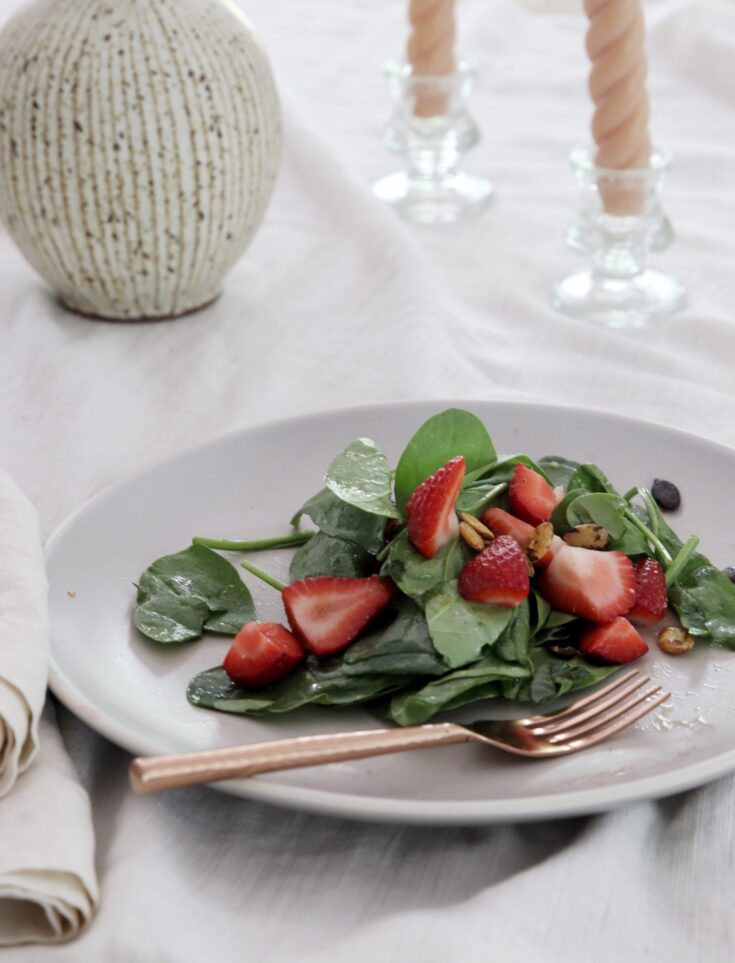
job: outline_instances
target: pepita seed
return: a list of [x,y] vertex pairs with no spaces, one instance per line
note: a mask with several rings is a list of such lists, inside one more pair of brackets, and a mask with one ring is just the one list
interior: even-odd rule
[[533,562],[541,560],[546,554],[551,546],[554,535],[554,531],[552,523],[547,521],[542,523],[535,528],[526,545],[526,553],[529,559]]
[[694,638],[687,632],[684,629],[673,626],[666,626],[659,631],[657,638],[657,644],[666,654],[677,655],[682,654],[692,649],[694,645]]
[[465,521],[459,522],[459,533],[468,546],[474,550],[479,552],[485,548],[485,543],[482,537]]
[[468,513],[460,512],[460,519],[478,533],[481,537],[487,541],[491,540],[495,537],[493,532],[481,521],[476,517]]
[[563,539],[569,546],[586,548],[596,550],[600,550],[605,548],[609,541],[609,535],[606,529],[602,526],[590,523],[578,525],[570,531],[564,534]]

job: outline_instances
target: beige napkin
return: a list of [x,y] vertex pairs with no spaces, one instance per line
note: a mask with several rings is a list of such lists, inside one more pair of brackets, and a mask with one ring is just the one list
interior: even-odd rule
[[13,786],[17,777],[30,763],[38,748],[38,724],[45,697],[48,661],[48,642],[46,596],[46,581],[41,544],[35,511],[29,501],[5,473],[0,471],[0,796],[5,795]]
[[[98,895],[94,869],[94,838],[88,797],[79,784],[50,716],[41,723],[48,668],[48,636],[45,570],[36,515],[29,501],[6,474],[0,471],[0,796],[0,876],[0,946],[28,942],[54,942],[74,937],[91,918]],[[39,753],[39,725],[42,745]]]

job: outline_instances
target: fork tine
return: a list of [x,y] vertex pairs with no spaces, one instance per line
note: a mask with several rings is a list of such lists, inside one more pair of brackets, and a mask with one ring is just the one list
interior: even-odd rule
[[582,735],[574,740],[562,743],[559,748],[564,747],[568,752],[572,752],[590,747],[607,739],[611,736],[632,725],[671,697],[671,692],[661,692],[653,701],[645,702],[633,715],[626,715],[606,726],[593,730],[591,735],[587,736]]
[[619,686],[603,698],[589,703],[579,711],[580,707],[577,703],[572,704],[562,717],[553,716],[548,718],[544,724],[534,727],[532,731],[537,735],[551,735],[567,729],[594,718],[602,713],[607,709],[623,701],[632,693],[651,681],[650,677],[639,675],[623,686]]
[[575,739],[586,735],[623,715],[661,690],[661,685],[656,685],[641,692],[629,693],[625,697],[581,724],[565,729],[550,736],[549,743],[554,744]]
[[613,681],[589,695],[573,702],[568,706],[553,713],[536,715],[518,720],[520,724],[531,726],[563,718],[569,714],[590,704],[638,674],[638,669],[633,669],[615,677]]

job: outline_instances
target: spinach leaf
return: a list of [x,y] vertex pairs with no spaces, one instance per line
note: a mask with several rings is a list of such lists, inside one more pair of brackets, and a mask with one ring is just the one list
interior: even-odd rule
[[578,525],[591,523],[600,525],[606,529],[611,538],[621,538],[625,532],[625,520],[622,512],[627,507],[627,503],[619,495],[604,493],[590,493],[581,495],[572,501],[567,508],[567,521],[571,529]]
[[358,438],[345,448],[331,463],[325,475],[325,486],[344,502],[364,511],[385,518],[403,518],[396,509],[391,500],[392,483],[390,470],[386,456],[371,439]]
[[598,466],[590,463],[583,463],[578,466],[569,477],[567,485],[568,490],[579,488],[583,489],[590,493],[599,492],[603,493],[616,494],[615,489],[610,482],[607,477]]
[[147,637],[162,643],[173,643],[197,639],[206,631],[235,636],[244,623],[255,620],[256,615],[252,597],[233,566],[214,551],[199,545],[193,545],[184,551],[160,558],[147,568],[140,577],[133,619],[136,626]]
[[411,438],[398,463],[395,478],[395,493],[397,506],[402,512],[416,487],[453,457],[460,455],[465,457],[467,473],[495,461],[496,457],[495,449],[485,426],[474,414],[461,409],[449,409],[427,420]]
[[630,556],[649,554],[648,542],[627,516],[628,504],[620,495],[604,492],[586,492],[582,489],[576,488],[567,493],[552,514],[551,520],[557,534],[563,534],[578,525],[591,523],[601,525],[607,530],[610,537],[609,549],[621,551]]
[[669,598],[683,625],[693,635],[706,637],[731,649],[735,649],[735,585],[700,553],[695,553],[676,581],[669,588]]
[[502,680],[516,682],[529,676],[530,670],[522,666],[509,664],[493,655],[489,655],[474,664],[449,673],[417,689],[399,693],[393,697],[387,709],[387,716],[401,726],[422,724],[440,711],[447,711],[478,700],[503,696]]
[[505,493],[508,487],[508,482],[497,483],[493,480],[476,483],[460,492],[456,505],[457,511],[465,512],[477,516],[487,508],[489,504]]
[[364,577],[375,571],[376,561],[367,551],[355,542],[332,536],[322,532],[317,532],[312,539],[298,549],[290,562],[289,577],[292,582],[302,579],[326,575],[337,577]]
[[[735,585],[701,553],[694,551],[668,588],[669,600],[684,626],[692,635],[707,638],[735,650]],[[683,542],[670,527],[653,501],[649,498],[645,512],[649,526],[673,558],[683,549]],[[638,509],[637,513],[640,517],[645,511]]]
[[532,639],[536,637],[554,613],[549,604],[537,590],[533,589],[528,598],[530,613],[530,635]]
[[620,551],[629,556],[649,555],[651,551],[647,540],[637,528],[626,517],[624,520],[624,531],[622,535],[618,537],[611,538],[609,545],[609,549]]
[[534,645],[539,646],[551,643],[562,644],[572,644],[582,625],[582,621],[575,616],[555,610],[552,610],[533,638]]
[[500,460],[485,466],[466,477],[464,487],[457,501],[457,510],[479,515],[491,502],[496,501],[507,489],[517,465],[521,463],[544,476],[544,471],[539,465],[526,455],[518,454],[504,457]]
[[[566,493],[553,512],[551,518],[556,534],[563,534],[577,525],[591,522],[602,525],[610,531],[608,525],[596,516],[606,519],[621,535],[624,527],[622,519],[617,518],[628,505],[617,493],[603,472],[593,464],[578,464],[555,457],[542,459],[543,463],[550,466],[555,478],[563,477]],[[580,503],[575,513],[572,508],[580,498],[593,495],[609,496],[618,502],[607,501],[603,498],[593,499]],[[615,505],[619,505],[619,511],[615,510]]]
[[428,594],[442,586],[446,582],[457,578],[463,566],[472,554],[462,539],[456,539],[446,545],[432,559],[426,559],[415,549],[404,530],[392,543],[380,574],[391,577],[401,591],[412,599],[421,603]]
[[242,715],[289,712],[310,704],[325,705],[351,705],[366,702],[401,686],[401,680],[392,676],[370,675],[347,675],[341,659],[337,658],[321,662],[309,656],[294,672],[277,684],[259,689],[247,689],[232,681],[222,667],[215,667],[198,674],[189,683],[186,695],[192,704],[205,708]]
[[580,656],[563,661],[540,647],[533,652],[534,673],[532,678],[520,686],[517,695],[518,700],[538,703],[553,701],[568,692],[597,684],[614,672],[619,670],[621,666],[613,665],[596,666],[587,662]]
[[267,711],[274,702],[273,694],[267,689],[255,690],[244,689],[232,680],[221,666],[217,666],[196,675],[190,682],[187,688],[187,698],[192,704],[206,708],[235,713],[248,714]]
[[384,543],[385,520],[377,515],[366,512],[343,501],[327,489],[323,489],[307,501],[291,520],[291,525],[297,526],[302,515],[307,515],[322,532],[337,538],[347,539],[361,546],[372,555],[377,555]]
[[525,454],[506,455],[485,466],[480,471],[472,473],[466,481],[470,485],[474,486],[481,482],[493,481],[493,483],[510,482],[512,478],[517,465],[522,464],[549,480],[542,466]]
[[583,489],[578,487],[573,489],[569,489],[553,511],[550,520],[556,534],[561,535],[571,530],[572,526],[569,522],[567,516],[567,512],[572,503],[578,498],[588,493]]
[[422,676],[438,676],[447,671],[447,666],[434,649],[425,618],[420,608],[408,599],[404,599],[395,620],[383,630],[372,633],[349,646],[343,656],[344,672],[348,675],[371,675],[378,674],[414,678]]
[[553,610],[537,591],[533,590],[523,604],[516,608],[514,617],[499,640],[494,650],[501,658],[522,664],[532,670],[531,651],[533,646],[542,645],[549,641],[556,641],[557,637],[567,639],[572,635],[567,625],[572,623],[581,624],[580,620],[573,616]]
[[552,455],[541,458],[538,464],[545,474],[553,487],[561,485],[565,490],[569,490],[569,480],[576,470],[580,467],[579,463],[557,456]]
[[529,655],[532,635],[531,624],[531,605],[528,599],[512,611],[512,617],[500,636],[493,651],[501,659],[506,662],[518,664],[531,670],[532,666]]
[[476,661],[498,640],[513,616],[513,609],[485,603],[468,601],[458,594],[456,581],[448,582],[428,599],[425,610],[428,627],[435,648],[450,667],[455,668]]

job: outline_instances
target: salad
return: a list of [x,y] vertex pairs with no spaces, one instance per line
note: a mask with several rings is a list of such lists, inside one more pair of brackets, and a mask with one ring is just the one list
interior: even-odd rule
[[[375,441],[359,437],[337,455],[327,469],[323,488],[295,513],[288,535],[248,541],[196,537],[188,549],[153,561],[138,580],[133,622],[146,637],[160,644],[189,642],[208,632],[234,637],[221,665],[203,671],[189,682],[187,697],[195,706],[244,715],[283,713],[311,704],[329,706],[364,705],[400,726],[420,724],[445,711],[496,697],[540,704],[594,684],[649,650],[639,629],[659,625],[658,643],[665,652],[681,655],[699,641],[735,648],[735,584],[699,551],[696,536],[682,540],[665,521],[664,512],[678,506],[678,490],[665,480],[619,494],[599,467],[556,456],[498,455],[485,425],[469,411],[450,409],[432,417],[415,432],[393,471]],[[220,553],[246,553],[239,566],[280,593],[285,613],[283,623],[259,621],[250,591],[235,565]],[[294,549],[286,585],[251,562],[251,554],[263,549]]]

